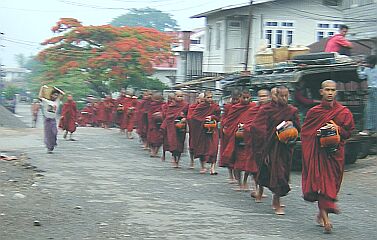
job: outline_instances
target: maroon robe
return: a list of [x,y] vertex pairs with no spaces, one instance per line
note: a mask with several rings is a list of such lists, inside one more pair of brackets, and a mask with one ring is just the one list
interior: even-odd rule
[[[126,129],[127,125],[126,124],[126,113],[127,115],[126,109],[127,103],[129,99],[124,96],[120,96],[116,101],[115,105],[116,111],[116,121],[119,126],[120,129],[122,130]],[[122,110],[118,109],[120,104],[123,105]]]
[[106,98],[103,103],[104,105],[104,123],[108,124],[106,125],[111,125],[112,121],[113,123],[114,106],[115,105],[112,98]]
[[184,144],[186,136],[186,132],[181,132],[176,129],[175,125],[175,121],[179,116],[184,118],[187,116],[188,108],[188,104],[185,102],[173,102],[168,105],[165,115],[165,118],[161,126],[161,129],[166,132],[166,137],[167,141],[168,149],[174,156],[180,156],[184,149]]
[[[128,101],[126,102],[127,104],[126,103],[127,110],[126,108],[127,113],[125,117],[126,127],[126,128],[128,132],[132,132],[134,128],[136,119],[136,111],[138,103],[138,102],[137,98],[131,97],[130,97]],[[132,108],[133,108],[133,110],[129,109]]]
[[252,154],[252,148],[246,145],[244,140],[242,146],[236,139],[235,135],[238,128],[239,123],[245,124],[248,120],[249,122],[251,117],[253,120],[258,112],[253,109],[257,108],[256,103],[243,104],[239,103],[234,105],[228,113],[223,131],[224,143],[223,153],[221,156],[222,165],[226,165],[230,167],[238,170],[251,172],[256,173],[257,169],[255,168],[249,169],[248,165],[249,161],[248,160]]
[[192,128],[189,133],[194,135],[193,149],[194,157],[199,158],[203,161],[211,163],[215,163],[217,160],[217,156],[219,141],[219,132],[216,128],[213,133],[209,134],[205,132],[208,130],[204,128],[205,118],[209,116],[217,121],[221,120],[220,119],[220,107],[215,103],[210,104],[205,102],[197,105],[197,107],[193,110],[192,115]]
[[293,145],[288,145],[279,141],[276,135],[276,127],[283,121],[292,121],[294,126],[300,132],[300,125],[298,112],[297,108],[290,105],[281,105],[274,102],[270,102],[261,107],[251,127],[252,137],[255,141],[254,151],[255,149],[256,158],[262,160],[258,174],[258,184],[269,188],[272,192],[278,196],[285,196],[290,191],[289,180],[291,166],[293,154]]
[[[194,109],[195,109],[198,104],[199,103],[195,103],[190,105],[189,105],[187,117],[187,121],[189,128],[189,132],[192,127],[192,113]],[[193,145],[195,138],[194,134],[190,132],[189,137],[189,148],[190,152],[193,152]]]
[[[163,151],[165,152],[169,150],[168,140],[167,135],[167,131],[163,130],[162,133],[163,131]],[[162,106],[162,109],[163,119],[165,119],[167,111],[169,104],[171,104],[171,101],[169,101],[165,102]]]
[[222,157],[225,146],[228,144],[229,139],[228,139],[230,135],[225,135],[223,131],[225,125],[226,127],[227,123],[227,119],[228,113],[231,109],[234,104],[230,103],[227,103],[223,105],[223,113],[221,117],[220,132],[219,136],[220,138],[220,148],[219,152],[220,158],[219,166],[222,167],[226,167],[230,168],[234,167],[230,165],[230,162],[228,162]]
[[81,126],[87,126],[89,124],[93,124],[94,121],[93,120],[94,109],[93,106],[85,106],[81,111]]
[[[301,134],[303,163],[302,174],[302,189],[305,201],[319,201],[319,205],[320,209],[325,209],[329,212],[336,212],[336,207],[335,202],[341,185],[344,168],[344,150],[345,140],[351,136],[351,132],[354,128],[354,123],[352,114],[349,109],[334,100],[332,108],[328,102],[322,102],[321,104],[310,109],[307,114],[303,125]],[[332,119],[339,127],[339,131],[341,139],[338,149],[335,153],[327,153],[325,149],[321,148],[317,135],[317,130],[323,126]]]
[[63,105],[62,110],[61,117],[60,121],[59,126],[61,129],[66,130],[71,133],[75,132],[76,131],[77,111],[76,103],[73,101],[68,101]]
[[150,107],[150,111],[148,113],[148,127],[147,140],[148,144],[152,147],[160,147],[163,143],[163,133],[160,127],[162,123],[162,121],[156,121],[156,120],[153,116],[154,113],[158,113],[158,112],[162,113],[162,107],[164,103],[165,102],[159,101],[151,101]]
[[97,106],[96,117],[99,124],[104,123],[105,119],[105,107],[103,101],[100,101]]
[[242,170],[248,172],[255,174],[257,174],[259,170],[260,162],[256,157],[255,151],[254,148],[255,144],[255,140],[252,136],[250,129],[250,127],[253,123],[262,105],[257,105],[248,109],[246,113],[244,124],[244,140],[245,146],[243,150],[243,154],[247,156],[247,157]]
[[138,128],[137,132],[142,140],[143,142],[147,141],[148,123],[148,113],[150,106],[151,100],[149,99],[142,99],[138,108],[137,118],[138,120]]

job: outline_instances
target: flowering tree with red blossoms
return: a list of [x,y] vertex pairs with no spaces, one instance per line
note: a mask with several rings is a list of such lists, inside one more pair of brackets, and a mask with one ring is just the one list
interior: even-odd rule
[[163,61],[171,56],[170,47],[172,41],[171,37],[166,34],[153,29],[142,27],[116,27],[108,25],[98,26],[83,26],[78,20],[71,18],[61,18],[52,29],[53,32],[59,35],[46,40],[41,44],[48,47],[38,54],[38,59],[44,66],[40,80],[44,83],[54,84],[64,78],[68,86],[67,77],[72,80],[71,84],[74,85],[78,80],[87,87],[101,95],[127,86],[140,87],[146,87],[147,77],[153,73],[152,62],[156,63]]

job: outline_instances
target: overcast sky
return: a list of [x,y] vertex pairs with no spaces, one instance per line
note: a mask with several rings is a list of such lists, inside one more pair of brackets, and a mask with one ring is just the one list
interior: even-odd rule
[[0,63],[8,67],[13,67],[17,65],[13,55],[21,53],[27,56],[36,54],[41,48],[39,43],[54,35],[49,29],[62,17],[72,17],[77,19],[85,25],[99,25],[108,24],[114,18],[126,13],[128,8],[135,8],[152,7],[172,14],[174,19],[177,21],[182,30],[191,30],[191,29],[204,26],[204,19],[190,19],[189,17],[196,14],[221,7],[236,4],[248,3],[248,0],[160,0],[61,0],[0,0],[0,32],[5,34],[0,36]]

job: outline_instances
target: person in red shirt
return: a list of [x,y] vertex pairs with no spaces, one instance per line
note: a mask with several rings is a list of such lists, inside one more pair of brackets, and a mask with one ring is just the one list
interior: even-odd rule
[[340,25],[339,32],[339,33],[331,37],[327,42],[325,48],[325,52],[337,52],[343,55],[350,55],[350,48],[352,48],[352,43],[345,38],[346,35],[348,31],[348,26],[344,25]]

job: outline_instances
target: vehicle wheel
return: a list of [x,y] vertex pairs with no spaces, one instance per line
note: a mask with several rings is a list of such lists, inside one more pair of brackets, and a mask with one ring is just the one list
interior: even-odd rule
[[351,164],[355,163],[359,154],[361,145],[362,145],[361,142],[357,141],[359,142],[348,142],[345,147],[345,163],[347,164]]

